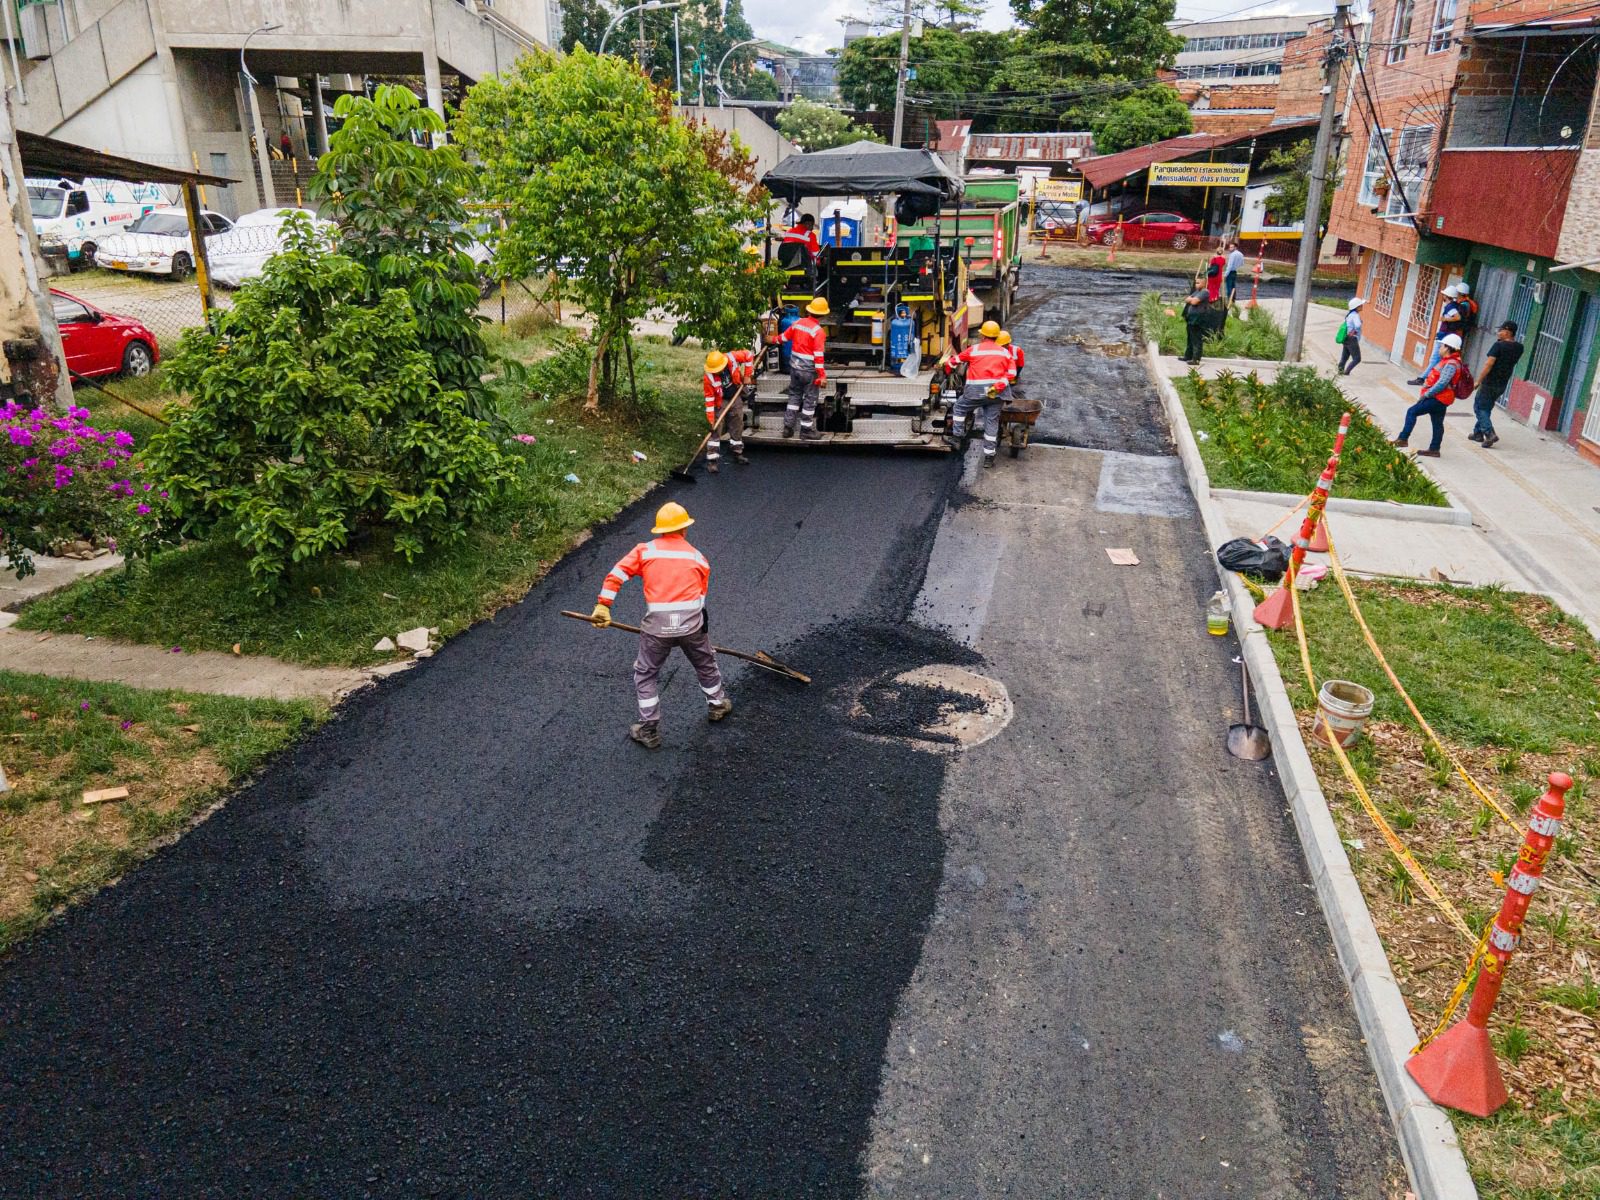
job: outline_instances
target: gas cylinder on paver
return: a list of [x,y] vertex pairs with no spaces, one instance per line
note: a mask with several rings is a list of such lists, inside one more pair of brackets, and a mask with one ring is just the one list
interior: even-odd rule
[[[790,305],[785,307],[779,321],[778,327],[780,336],[801,318],[798,306]],[[782,372],[787,374],[790,364],[790,346],[788,342],[779,341],[779,367]]]
[[891,365],[897,368],[910,356],[913,338],[915,333],[915,324],[908,305],[902,304],[896,307],[896,314],[889,327],[889,344]]

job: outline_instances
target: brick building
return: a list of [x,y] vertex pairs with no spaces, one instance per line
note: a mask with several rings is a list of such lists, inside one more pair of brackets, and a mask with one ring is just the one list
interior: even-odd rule
[[1575,266],[1600,256],[1600,129],[1595,115],[1600,4],[1579,8],[1559,0],[1471,0],[1458,10],[1455,0],[1377,0],[1346,110],[1345,171],[1332,208],[1331,233],[1360,247],[1359,293],[1368,299],[1363,336],[1394,360],[1420,371],[1430,354],[1445,285],[1466,280],[1482,312],[1467,345],[1467,362],[1476,370],[1500,322],[1514,319],[1527,349],[1505,400],[1512,416],[1558,433],[1599,460],[1600,407],[1590,403],[1600,331],[1600,274]]
[[1304,40],[1310,17],[1288,15],[1205,21],[1176,21],[1168,24],[1171,31],[1184,39],[1184,46],[1175,59],[1173,69],[1161,73],[1189,106],[1195,132],[1211,134],[1236,134],[1269,124],[1276,109],[1281,76],[1298,41]]

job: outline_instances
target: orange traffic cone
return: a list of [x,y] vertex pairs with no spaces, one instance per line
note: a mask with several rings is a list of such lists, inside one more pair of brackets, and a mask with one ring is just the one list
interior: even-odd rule
[[1330,546],[1326,529],[1326,515],[1324,512],[1323,518],[1318,522],[1313,531],[1307,547],[1309,552],[1326,553],[1330,550]]
[[1406,1062],[1406,1069],[1426,1094],[1437,1102],[1481,1118],[1487,1117],[1504,1105],[1509,1098],[1485,1027],[1464,1019],[1436,1039],[1422,1052]]
[[1289,589],[1293,582],[1286,577],[1285,584],[1277,589],[1257,605],[1253,614],[1255,621],[1264,627],[1275,630],[1281,630],[1294,628],[1294,612]]

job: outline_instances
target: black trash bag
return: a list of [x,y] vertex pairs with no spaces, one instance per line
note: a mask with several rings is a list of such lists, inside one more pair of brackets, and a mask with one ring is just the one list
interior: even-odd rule
[[1216,553],[1219,564],[1227,569],[1263,582],[1276,582],[1286,574],[1290,557],[1290,547],[1280,539],[1270,536],[1260,542],[1242,538],[1233,539],[1220,546]]

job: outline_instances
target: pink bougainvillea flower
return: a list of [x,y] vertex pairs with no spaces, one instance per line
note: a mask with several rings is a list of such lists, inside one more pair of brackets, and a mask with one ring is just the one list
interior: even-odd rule
[[148,514],[152,511],[149,505],[141,503],[142,504],[137,505],[136,510],[140,515]]
[[131,729],[133,722],[126,719],[120,722],[120,728],[124,731]]

